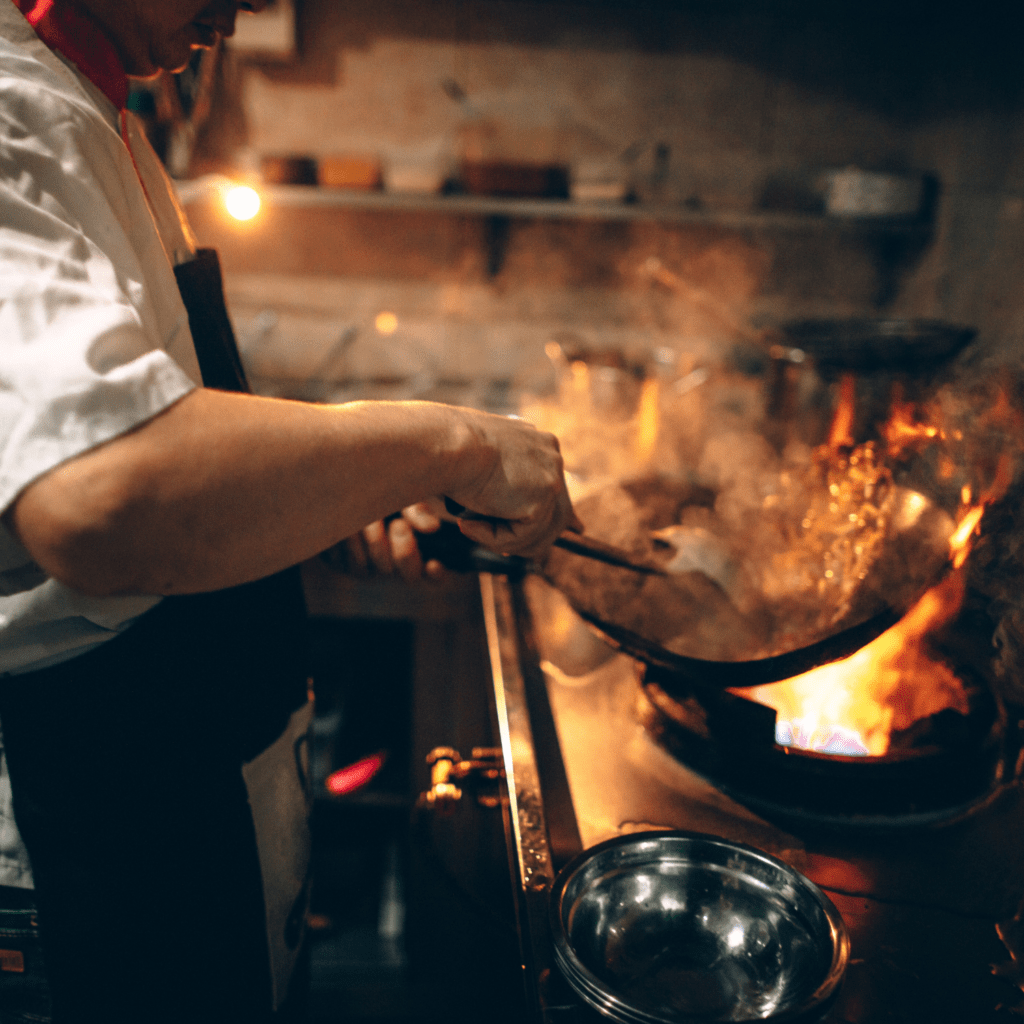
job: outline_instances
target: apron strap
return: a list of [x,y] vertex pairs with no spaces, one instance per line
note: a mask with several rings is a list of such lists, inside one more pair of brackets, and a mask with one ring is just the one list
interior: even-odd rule
[[174,271],[180,292],[188,313],[189,323],[205,386],[226,391],[249,392],[250,388],[239,354],[233,330],[224,304],[222,276],[218,253],[213,248],[198,249],[195,258],[175,266]]

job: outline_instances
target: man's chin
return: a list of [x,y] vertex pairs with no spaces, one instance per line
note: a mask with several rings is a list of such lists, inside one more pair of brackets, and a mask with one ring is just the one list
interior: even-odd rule
[[197,49],[207,49],[212,48],[205,43],[192,40],[188,44],[169,47],[163,52],[156,55],[154,61],[155,68],[150,77],[159,73],[163,70],[173,73],[179,73],[189,66],[193,52]]

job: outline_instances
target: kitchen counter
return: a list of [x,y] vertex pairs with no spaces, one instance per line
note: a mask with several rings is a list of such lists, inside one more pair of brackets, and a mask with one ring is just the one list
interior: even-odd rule
[[824,889],[839,909],[851,933],[852,953],[842,992],[829,1020],[844,1024],[906,1024],[950,1020],[982,1024],[1013,1019],[1011,1009],[1024,1002],[1021,991],[991,967],[1011,960],[995,926],[1012,918],[1024,900],[1024,795],[1019,772],[1011,770],[988,797],[950,821],[831,831],[766,821],[678,762],[654,743],[635,718],[636,668],[627,657],[588,648],[580,635],[557,650],[531,640],[530,616],[550,614],[544,583],[532,579],[523,584],[487,576],[481,578],[497,719],[507,780],[506,816],[529,1001],[536,1020],[589,1022],[603,1019],[579,1001],[552,964],[546,898],[558,869],[576,853],[614,835],[652,828],[689,829],[745,842],[787,861]]

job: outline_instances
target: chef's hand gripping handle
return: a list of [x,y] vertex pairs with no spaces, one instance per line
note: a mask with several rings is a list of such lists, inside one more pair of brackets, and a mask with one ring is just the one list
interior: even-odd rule
[[[512,555],[506,555],[491,551],[462,534],[457,525],[449,521],[442,521],[439,529],[433,532],[416,532],[416,541],[423,561],[437,560],[448,569],[458,572],[484,572],[520,576],[532,569],[532,563],[527,559]],[[388,523],[400,514],[387,517]]]
[[[638,559],[630,552],[587,536],[570,531],[566,531],[554,540],[554,546],[570,551],[576,554],[615,566],[626,568],[639,573],[657,575],[666,575],[665,567],[650,560]],[[485,515],[471,511],[445,495],[444,501],[447,511],[456,518],[488,522],[496,534],[499,527],[510,525],[508,520]]]
[[499,517],[490,516],[470,510],[453,499],[445,495],[444,502],[446,510],[455,518],[470,521],[486,522],[495,530],[500,527],[510,527],[510,521]]

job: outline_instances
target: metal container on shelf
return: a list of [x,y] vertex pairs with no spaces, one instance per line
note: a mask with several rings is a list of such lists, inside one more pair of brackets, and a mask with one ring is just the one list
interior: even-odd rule
[[824,172],[822,179],[824,187],[824,207],[827,215],[845,218],[914,218],[922,212],[926,201],[927,179],[920,173],[898,173],[869,170],[850,166]]

